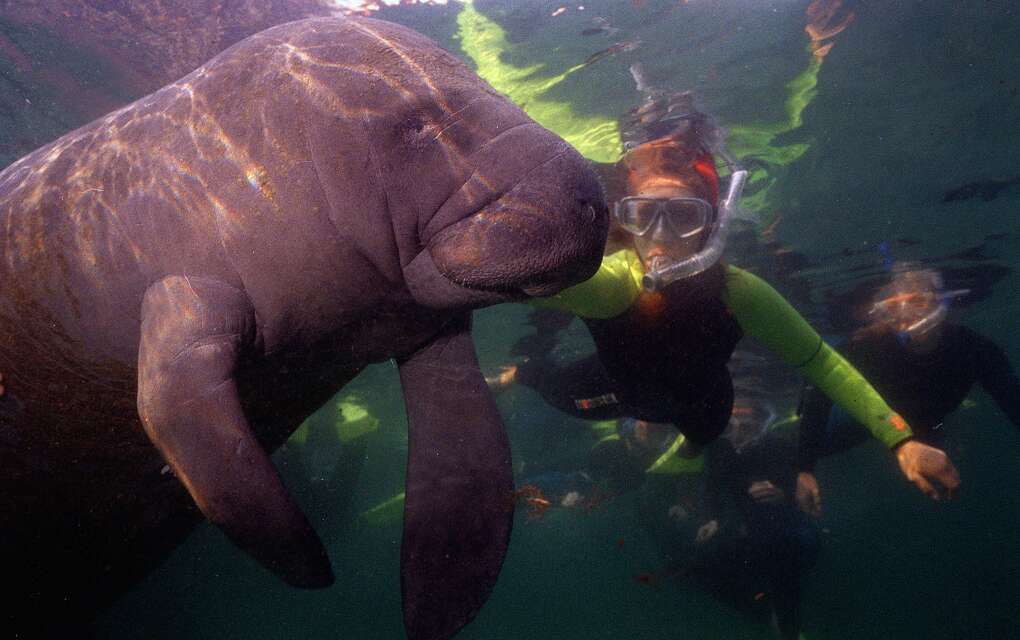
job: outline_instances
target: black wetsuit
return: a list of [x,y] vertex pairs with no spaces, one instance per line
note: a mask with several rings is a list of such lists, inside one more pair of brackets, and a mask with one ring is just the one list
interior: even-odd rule
[[[1020,428],[1020,384],[1004,353],[996,344],[965,326],[946,323],[938,348],[927,354],[916,354],[904,347],[892,333],[874,334],[851,341],[838,349],[872,384],[893,409],[908,421],[917,439],[937,446],[941,443],[943,419],[962,403],[975,383],[979,382],[1014,424]],[[866,440],[869,436],[865,429],[833,410],[831,402],[818,389],[808,388],[802,408],[798,462],[800,470],[811,471],[817,458],[846,450]]]
[[[784,638],[796,638],[800,628],[800,576],[815,562],[820,544],[817,528],[795,504],[796,470],[796,445],[791,438],[772,432],[741,450],[736,450],[727,438],[720,438],[707,449],[706,521],[714,519],[724,524],[718,533],[698,550],[689,572],[701,585],[718,597],[746,611],[765,613],[771,607]],[[760,481],[769,481],[783,492],[783,499],[773,503],[756,502],[748,492],[752,484]],[[737,521],[726,517],[728,503],[736,508]]]
[[633,416],[653,422],[672,422],[695,443],[706,444],[716,438],[728,424],[733,402],[733,386],[727,364],[743,332],[720,298],[724,274],[722,266],[717,266],[698,277],[698,283],[689,281],[664,290],[665,306],[651,314],[640,303],[634,305],[625,313],[610,319],[585,319],[603,365],[616,386],[616,393]]
[[664,290],[664,304],[652,313],[640,301],[618,316],[607,319],[583,318],[597,347],[597,354],[563,367],[557,367],[541,354],[533,354],[531,360],[520,368],[517,381],[535,389],[550,404],[567,413],[588,419],[601,419],[630,416],[649,421],[674,423],[693,443],[706,444],[716,438],[726,426],[732,409],[733,387],[727,364],[743,332],[720,298],[724,275],[723,267],[719,264],[700,276]]

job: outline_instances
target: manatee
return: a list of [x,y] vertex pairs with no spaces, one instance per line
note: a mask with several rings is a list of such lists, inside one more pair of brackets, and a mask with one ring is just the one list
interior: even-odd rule
[[270,572],[297,588],[323,588],[335,580],[323,545],[286,490],[269,457],[305,419],[370,363],[396,360],[408,415],[409,443],[401,571],[404,622],[410,639],[447,638],[473,618],[494,586],[510,537],[513,491],[508,440],[477,363],[470,332],[472,308],[553,293],[595,273],[609,222],[600,183],[582,157],[433,42],[406,28],[374,19],[312,18],[275,27],[243,40],[181,79],[22,158],[0,173],[0,480],[0,557],[10,595],[3,599],[4,628],[31,637],[69,635],[155,567],[206,517]]

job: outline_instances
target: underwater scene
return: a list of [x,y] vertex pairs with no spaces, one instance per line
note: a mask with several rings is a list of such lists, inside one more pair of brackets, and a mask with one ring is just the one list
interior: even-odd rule
[[1020,10],[1013,2],[970,0],[23,0],[0,3],[0,550],[12,595],[0,610],[3,637],[492,640],[649,639],[907,639],[1020,638],[1020,377],[1020,278]]

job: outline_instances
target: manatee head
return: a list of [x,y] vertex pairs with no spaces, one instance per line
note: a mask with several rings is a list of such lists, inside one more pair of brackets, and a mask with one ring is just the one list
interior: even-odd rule
[[[304,58],[318,62],[315,79],[324,78],[317,86],[335,87],[342,134],[310,138],[309,144],[326,148],[322,155],[337,157],[337,162],[321,162],[320,174],[343,180],[346,197],[355,196],[357,218],[345,217],[345,234],[366,220],[387,224],[385,232],[394,235],[404,282],[417,303],[436,309],[464,309],[503,301],[549,295],[592,275],[599,264],[608,228],[608,213],[600,184],[588,162],[560,138],[531,120],[525,112],[482,80],[462,62],[421,35],[398,25],[369,19],[312,23],[300,42]],[[382,227],[374,227],[367,244],[376,242]],[[383,208],[387,215],[363,214]],[[354,192],[349,185],[356,182],[365,186]],[[329,167],[344,167],[331,174]]]
[[423,224],[421,236],[423,249],[404,271],[410,289],[419,303],[433,307],[467,306],[549,295],[592,276],[601,260],[608,224],[607,209],[601,187],[589,164],[565,142],[536,124],[528,121],[497,135],[474,155],[472,176]]
[[347,113],[365,113],[349,131],[352,137],[363,136],[372,148],[369,165],[384,190],[408,290],[418,303],[435,308],[467,307],[549,294],[593,276],[603,255],[609,217],[602,189],[591,165],[559,137],[538,125],[508,98],[494,90],[462,62],[422,36],[391,23],[364,19],[347,21],[355,38],[370,41],[372,74],[357,85],[344,85]]

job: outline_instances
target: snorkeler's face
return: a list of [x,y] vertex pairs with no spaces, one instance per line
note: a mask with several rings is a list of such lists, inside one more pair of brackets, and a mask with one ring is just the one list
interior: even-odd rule
[[909,331],[914,327],[928,318],[938,308],[938,302],[934,292],[928,291],[906,294],[902,294],[900,300],[896,302],[896,314],[900,325],[898,330]]
[[647,269],[651,269],[656,259],[674,262],[682,260],[696,253],[702,246],[704,237],[711,225],[713,213],[713,207],[692,189],[674,186],[659,186],[644,189],[618,204],[618,222],[623,223],[629,214],[635,223],[623,226],[633,233],[635,249]]
[[930,351],[938,344],[945,311],[934,289],[922,288],[893,287],[888,295],[874,303],[870,313],[878,323],[884,324],[892,331],[898,334],[910,350],[919,353]]

